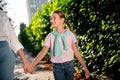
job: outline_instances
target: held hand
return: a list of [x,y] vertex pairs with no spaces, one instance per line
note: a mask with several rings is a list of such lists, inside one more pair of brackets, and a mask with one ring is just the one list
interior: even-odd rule
[[24,72],[27,73],[28,72],[29,73],[33,73],[34,69],[33,65],[29,62],[25,62],[27,63],[24,63],[23,69],[24,67]]

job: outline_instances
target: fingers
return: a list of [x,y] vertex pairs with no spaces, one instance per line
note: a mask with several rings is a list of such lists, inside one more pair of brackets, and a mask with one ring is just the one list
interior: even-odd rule
[[89,79],[90,77],[90,73],[86,73],[86,76],[85,74],[86,79]]
[[90,77],[91,76],[86,76],[86,79],[89,79]]
[[26,67],[24,65],[23,67],[25,75],[27,72]]
[[26,73],[30,73],[31,74],[35,71],[32,69],[26,69],[28,68],[24,69],[25,74]]
[[24,68],[24,72],[27,73],[31,73],[32,74],[34,70],[34,66],[30,63],[25,63],[23,67]]
[[31,66],[27,68],[27,72],[32,74],[34,72],[34,68],[35,67]]
[[34,69],[27,69],[27,73],[28,72],[32,74],[34,71]]
[[85,71],[85,75],[86,79],[89,79],[90,77],[90,72],[86,69]]
[[33,73],[34,69],[34,65],[33,67],[32,63],[28,71],[31,73]]

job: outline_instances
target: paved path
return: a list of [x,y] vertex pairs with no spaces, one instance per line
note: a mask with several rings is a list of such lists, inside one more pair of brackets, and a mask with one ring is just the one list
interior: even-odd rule
[[[15,80],[54,80],[53,73],[50,69],[51,69],[51,64],[46,64],[46,62],[44,61],[40,61],[42,62],[37,65],[35,70],[33,74],[28,74],[30,73],[25,74],[23,70],[22,63],[20,56],[16,55],[15,54],[16,58],[16,64],[14,73],[15,75]],[[30,62],[31,61],[33,60],[33,59],[27,51],[25,51],[26,56]]]
[[[50,63],[46,63],[46,61],[42,61],[37,65],[35,70],[33,74],[28,74],[30,73],[25,74],[23,70],[22,63],[20,56],[16,55],[15,54],[16,58],[16,64],[14,73],[15,75],[15,79],[13,80],[54,80],[53,73],[51,69],[52,69],[52,65]],[[113,80],[108,77],[106,76],[102,76],[95,74],[97,75],[93,74],[91,75],[95,78],[93,79],[89,79],[92,80]],[[26,56],[29,61],[31,62],[34,58],[33,59],[27,51],[25,51]],[[81,79],[79,80],[83,80],[85,79]]]

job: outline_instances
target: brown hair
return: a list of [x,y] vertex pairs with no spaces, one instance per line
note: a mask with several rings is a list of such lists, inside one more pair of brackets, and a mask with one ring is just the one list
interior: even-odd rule
[[53,10],[51,14],[56,13],[58,14],[60,18],[64,18],[65,19],[64,23],[66,23],[67,27],[70,31],[74,32],[73,29],[69,23],[66,19],[64,12],[60,10],[54,10],[54,12]]
[[[73,32],[76,38],[77,41],[77,39],[76,35],[73,29],[69,23],[66,19],[64,12],[60,10],[54,10],[56,11],[52,11],[51,16],[53,13],[57,13],[58,14],[60,18],[64,18],[65,19],[64,23],[66,23],[68,29]],[[78,40],[76,46],[78,47]]]

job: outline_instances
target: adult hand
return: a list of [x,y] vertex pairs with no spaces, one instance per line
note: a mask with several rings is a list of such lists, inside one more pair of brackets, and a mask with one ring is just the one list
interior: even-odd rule
[[26,73],[31,73],[32,74],[34,70],[34,66],[29,62],[27,62],[29,61],[25,62],[23,66],[25,74]]

